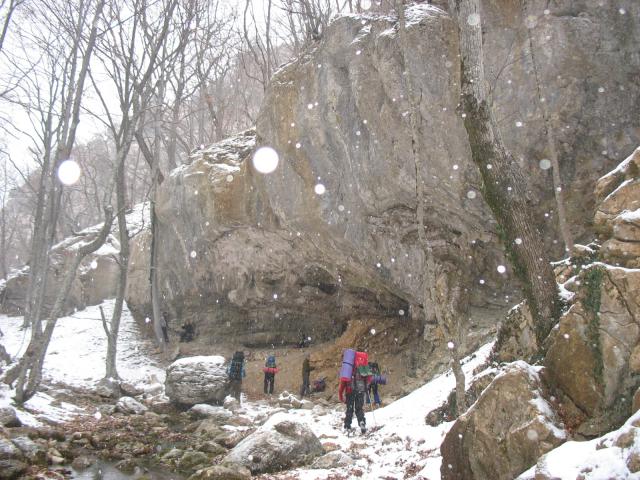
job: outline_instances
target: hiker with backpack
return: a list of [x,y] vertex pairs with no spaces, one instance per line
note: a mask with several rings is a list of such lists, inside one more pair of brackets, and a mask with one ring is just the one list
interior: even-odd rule
[[346,349],[343,355],[343,362],[340,374],[339,399],[346,403],[346,409],[344,427],[347,432],[352,432],[351,427],[354,411],[362,434],[366,433],[366,421],[363,408],[365,396],[372,377],[368,364],[368,354],[364,352],[357,352],[351,349]]
[[302,385],[300,391],[300,397],[303,398],[305,394],[310,395],[310,372],[316,368],[310,365],[310,354],[306,354],[303,362],[302,371]]
[[378,407],[382,406],[378,391],[378,385],[386,385],[386,380],[385,376],[381,375],[379,364],[376,362],[369,362],[369,368],[372,374],[372,379],[368,387],[367,396],[366,400],[367,404],[371,404],[371,396],[373,396],[373,404]]
[[275,355],[269,355],[266,360],[265,365],[263,369],[264,375],[264,394],[273,394],[275,378],[275,375],[278,371],[276,364],[276,360]]
[[227,376],[229,380],[229,387],[232,396],[240,402],[241,400],[241,394],[242,380],[246,375],[244,364],[244,351],[236,351],[233,356],[231,361],[227,368]]

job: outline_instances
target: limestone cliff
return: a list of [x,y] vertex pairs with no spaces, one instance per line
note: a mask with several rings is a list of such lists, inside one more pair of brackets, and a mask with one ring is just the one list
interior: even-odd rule
[[[411,144],[405,79],[411,74],[420,93],[420,182],[424,184],[425,229],[438,257],[445,258],[463,244],[470,252],[463,263],[473,322],[495,317],[494,308],[511,302],[515,286],[512,273],[498,274],[495,267],[504,263],[495,225],[481,197],[479,176],[473,166],[458,104],[457,36],[447,13],[432,5],[420,4],[407,8],[409,50],[404,57],[399,50],[396,19],[390,16],[352,15],[335,18],[323,38],[304,55],[275,74],[257,123],[257,145],[270,145],[280,154],[278,170],[268,175],[257,173],[248,161],[255,147],[251,133],[195,153],[191,164],[174,171],[160,189],[158,204],[160,262],[159,269],[163,308],[171,312],[171,329],[177,330],[183,322],[192,322],[210,343],[227,339],[258,345],[296,341],[302,332],[323,340],[336,337],[349,319],[364,316],[422,319],[423,289],[424,253],[417,236],[416,203],[416,169],[410,153]],[[637,112],[640,86],[631,80],[639,75],[640,5],[630,0],[613,6],[583,1],[528,1],[484,1],[485,60],[503,136],[534,182],[539,200],[535,222],[549,232],[549,248],[554,248],[555,220],[551,174],[538,165],[546,157],[542,108],[546,104],[560,160],[572,227],[577,237],[590,231],[593,203],[591,194],[595,180],[612,167],[613,159],[629,153],[640,140]],[[150,314],[145,283],[148,253],[141,240],[133,254],[128,303],[139,319]],[[322,184],[327,192],[317,195],[315,185]]]

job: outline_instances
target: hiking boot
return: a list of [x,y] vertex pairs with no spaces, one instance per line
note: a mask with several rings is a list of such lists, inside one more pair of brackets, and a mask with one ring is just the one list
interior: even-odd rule
[[365,434],[366,432],[366,426],[364,422],[360,422],[359,424],[361,431],[362,434]]

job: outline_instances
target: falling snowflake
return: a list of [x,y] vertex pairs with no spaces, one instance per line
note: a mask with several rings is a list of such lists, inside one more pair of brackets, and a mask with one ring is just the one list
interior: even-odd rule
[[277,168],[279,161],[279,156],[277,152],[273,148],[269,147],[261,147],[254,153],[253,158],[253,164],[255,169],[259,172],[264,174],[268,174],[273,172]]
[[373,328],[371,328],[370,333],[371,335],[375,335],[376,334],[376,330]]
[[190,256],[192,258],[196,258],[197,254],[195,250],[193,251],[191,251]]
[[502,274],[506,272],[506,267],[503,265],[498,265],[497,267],[497,271]]
[[447,345],[449,349],[453,349],[455,346],[454,342],[450,341],[447,344]]
[[59,165],[57,173],[58,178],[62,184],[69,186],[75,184],[79,179],[81,175],[81,171],[80,167],[76,161],[70,159],[64,161]]
[[467,22],[470,26],[474,26],[474,27],[479,25],[481,21],[481,19],[480,15],[476,13],[471,13],[467,18]]
[[315,193],[319,195],[323,195],[326,191],[326,189],[324,185],[320,183],[319,183],[315,185],[314,189]]
[[544,170],[548,170],[551,166],[551,161],[548,159],[542,159],[541,161],[540,159],[539,165],[540,169]]

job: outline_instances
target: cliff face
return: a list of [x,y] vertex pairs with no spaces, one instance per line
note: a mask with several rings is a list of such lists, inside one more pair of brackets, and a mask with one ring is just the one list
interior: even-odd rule
[[[302,332],[321,340],[336,337],[349,319],[363,316],[408,319],[410,306],[423,304],[424,253],[417,236],[416,171],[424,190],[425,232],[439,261],[456,255],[468,290],[473,321],[491,316],[494,307],[511,303],[514,276],[510,270],[502,276],[495,269],[504,262],[494,223],[482,199],[479,177],[470,160],[468,142],[458,107],[459,81],[456,34],[450,17],[437,7],[421,4],[407,8],[409,51],[401,55],[395,18],[384,16],[342,16],[330,25],[324,39],[302,58],[286,66],[275,75],[257,123],[257,145],[269,145],[279,153],[280,163],[274,174],[258,174],[248,161],[255,146],[251,133],[196,153],[191,164],[174,171],[160,189],[158,203],[161,294],[177,330],[182,322],[193,322],[209,342],[230,340],[259,345],[296,341]],[[590,231],[593,182],[640,142],[640,124],[638,120],[640,57],[636,48],[640,37],[640,5],[630,0],[611,6],[587,1],[533,2],[505,1],[484,2],[485,62],[504,139],[534,181],[538,217],[532,220],[549,232],[549,248],[561,249],[553,242],[556,219],[550,170],[540,169],[540,161],[548,157],[542,112],[547,113],[560,159],[572,230],[578,237]],[[139,317],[150,314],[143,280],[148,253],[140,244],[134,252],[128,303]],[[412,159],[406,83],[411,75],[419,93],[419,166]],[[410,309],[415,321],[422,316],[421,309]],[[323,194],[316,193],[316,184],[326,187]]]

